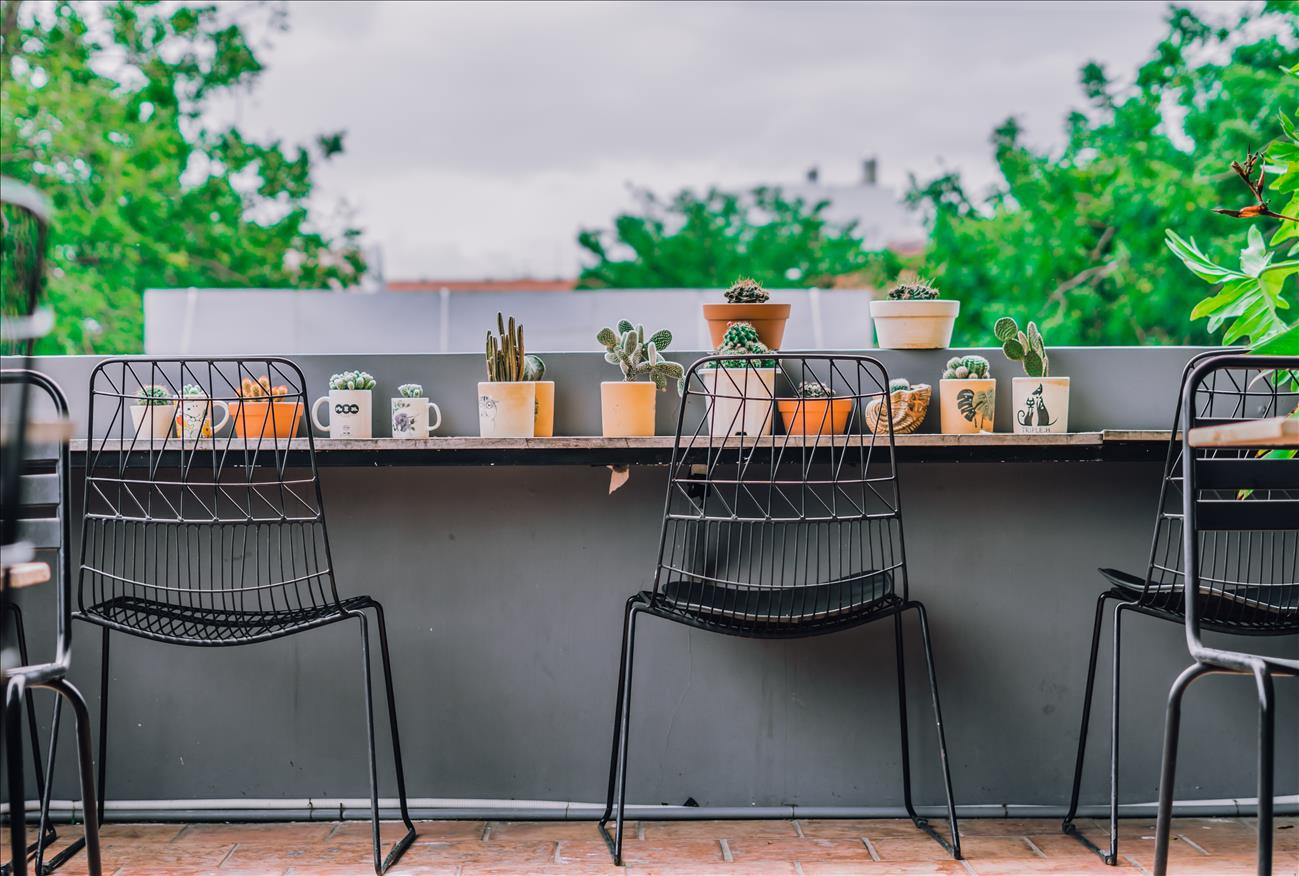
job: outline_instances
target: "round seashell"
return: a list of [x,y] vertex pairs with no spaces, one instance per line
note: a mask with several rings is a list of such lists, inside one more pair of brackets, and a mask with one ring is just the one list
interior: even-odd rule
[[[896,390],[890,394],[894,434],[910,434],[919,428],[926,416],[932,393],[931,386],[924,384],[918,384],[905,389]],[[883,412],[883,397],[871,401],[864,408],[864,418],[866,427],[877,434],[888,434],[888,424]]]

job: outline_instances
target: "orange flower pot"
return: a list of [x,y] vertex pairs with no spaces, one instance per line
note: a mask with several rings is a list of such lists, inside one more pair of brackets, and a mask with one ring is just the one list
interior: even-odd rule
[[304,411],[304,405],[300,402],[255,400],[238,402],[232,405],[235,433],[237,437],[248,439],[269,438],[291,438],[296,436]]
[[727,303],[703,304],[703,315],[708,324],[713,349],[721,345],[727,328],[734,322],[749,322],[757,332],[762,343],[772,350],[779,350],[792,305],[773,303]]
[[845,434],[853,409],[853,398],[800,398],[777,400],[777,406],[787,435],[820,435]]

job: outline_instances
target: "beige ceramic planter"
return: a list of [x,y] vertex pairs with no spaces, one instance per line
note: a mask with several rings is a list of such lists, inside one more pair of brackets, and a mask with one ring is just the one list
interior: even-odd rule
[[941,349],[949,347],[955,320],[959,312],[960,302],[955,300],[876,300],[869,304],[878,347],[885,349]]
[[135,436],[142,438],[165,439],[172,434],[178,402],[170,401],[162,404],[152,405],[131,405],[129,409],[135,430]]
[[658,392],[656,385],[650,382],[606,381],[601,383],[602,434],[606,437],[633,437],[654,436],[656,400]]
[[534,437],[536,420],[536,382],[483,381],[478,383],[478,403],[481,438],[505,438]]
[[555,391],[555,381],[534,381],[535,391],[535,410],[534,437],[553,437],[554,431],[554,419],[555,409],[554,405]]
[[996,381],[992,378],[977,379],[940,379],[940,423],[942,432],[948,434],[969,434],[994,431]]
[[725,332],[730,325],[737,322],[749,322],[758,333],[760,341],[772,350],[780,350],[787,321],[791,311],[791,305],[772,303],[726,303],[703,304],[703,315],[708,324],[713,349],[721,346]]
[[1013,381],[1012,391],[1013,411],[1013,429],[1014,433],[1031,434],[1064,433],[1068,431],[1068,416],[1070,381],[1069,377],[1015,377]]
[[732,367],[719,367],[704,370],[701,376],[708,395],[710,435],[718,437],[761,436],[771,435],[774,400],[775,368]]

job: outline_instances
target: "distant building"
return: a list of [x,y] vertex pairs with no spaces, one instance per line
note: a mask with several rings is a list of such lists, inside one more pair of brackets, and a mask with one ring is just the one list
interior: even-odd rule
[[824,201],[830,202],[824,214],[828,219],[840,223],[856,220],[858,232],[869,249],[889,248],[902,253],[914,253],[921,249],[926,239],[926,233],[919,215],[908,209],[897,193],[878,184],[878,159],[870,158],[863,161],[861,178],[856,183],[844,184],[821,181],[819,167],[810,168],[802,182],[777,185],[786,198],[799,198],[809,205]]

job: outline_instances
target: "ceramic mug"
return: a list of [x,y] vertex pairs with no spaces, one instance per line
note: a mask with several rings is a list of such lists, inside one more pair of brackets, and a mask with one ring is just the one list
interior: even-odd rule
[[[223,427],[229,419],[229,404],[220,400],[210,400],[207,396],[194,395],[182,397],[178,403],[178,411],[176,415],[176,433],[179,437],[190,440],[211,437]],[[212,410],[220,408],[221,415],[220,422],[212,423]]]
[[[312,408],[312,420],[316,427],[333,438],[367,439],[372,437],[371,390],[335,390],[331,389],[327,395],[316,400]],[[322,423],[319,417],[320,406],[327,403],[330,414],[330,421],[328,425]]]
[[[400,397],[391,399],[391,415],[392,437],[401,439],[426,437],[441,426],[441,415],[439,407],[431,401],[425,398]],[[430,425],[430,411],[436,420]]]

